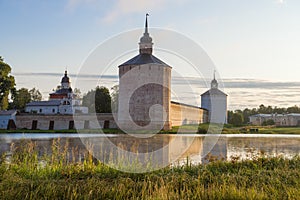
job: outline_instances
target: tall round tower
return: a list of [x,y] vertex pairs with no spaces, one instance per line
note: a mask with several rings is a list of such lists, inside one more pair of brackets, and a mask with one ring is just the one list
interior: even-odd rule
[[150,36],[148,30],[148,14],[146,14],[145,29],[143,36],[140,38],[139,47],[139,54],[119,66],[119,95],[118,118],[118,125],[123,130],[162,130],[160,129],[168,130],[171,128],[170,115],[171,81],[171,67],[156,57],[152,54],[153,48],[152,38]]

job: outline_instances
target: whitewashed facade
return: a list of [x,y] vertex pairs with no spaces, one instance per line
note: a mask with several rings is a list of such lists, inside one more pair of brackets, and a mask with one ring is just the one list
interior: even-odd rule
[[17,112],[16,110],[6,110],[8,111],[4,110],[6,111],[0,111],[0,129],[7,129],[8,127],[9,121],[12,120],[13,120],[15,124],[16,120],[16,116]]
[[67,74],[66,70],[63,79],[62,77],[61,85],[60,89],[56,90],[55,92],[50,94],[50,99],[47,101],[36,101],[28,103],[25,108],[25,112],[30,113],[51,115],[52,114],[68,114],[81,113],[85,114],[88,113],[88,108],[86,107],[81,106],[81,100],[76,97],[72,91],[70,80]]
[[214,78],[211,83],[211,89],[207,91],[201,95],[201,108],[208,110],[209,114],[208,118],[210,123],[227,123],[227,94],[218,89],[218,83],[214,75]]
[[74,104],[71,99],[62,99],[60,100],[55,100],[43,101],[31,102],[26,105],[25,112],[29,113],[44,114],[65,114],[84,113],[88,113],[88,109],[87,107],[83,107],[79,105]]

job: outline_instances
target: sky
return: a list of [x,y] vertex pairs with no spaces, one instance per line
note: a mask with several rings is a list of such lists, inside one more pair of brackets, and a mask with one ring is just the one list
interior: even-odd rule
[[[166,29],[175,31],[189,38],[203,48],[214,64],[217,71],[219,79],[241,79],[245,80],[252,79],[266,81],[289,82],[299,81],[300,67],[300,0],[294,0],[160,0],[145,1],[141,0],[55,0],[51,1],[43,0],[0,0],[0,16],[2,28],[0,35],[0,54],[12,68],[12,72],[17,80],[18,87],[22,87],[24,78],[17,74],[30,73],[62,73],[66,69],[73,74],[78,73],[85,61],[96,47],[100,44],[121,33],[144,27],[145,13],[149,13],[149,24],[150,28]],[[185,70],[185,66],[174,66],[176,71]],[[57,83],[52,83],[51,88],[55,87]],[[155,46],[155,35],[151,34],[153,38]],[[136,38],[136,48],[138,43],[139,38]],[[117,76],[117,71],[112,74]],[[49,84],[46,80],[43,84]],[[118,48],[117,44],[114,48]]]

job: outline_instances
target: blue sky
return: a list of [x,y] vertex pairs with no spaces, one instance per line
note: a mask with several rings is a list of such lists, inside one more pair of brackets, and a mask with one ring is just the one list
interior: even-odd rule
[[47,73],[54,72],[58,73],[63,72],[66,67],[74,74],[78,71],[83,61],[96,46],[112,36],[131,29],[140,28],[144,25],[144,17],[146,12],[150,13],[149,23],[151,27],[167,28],[180,32],[193,40],[203,47],[215,64],[221,77],[226,78],[250,78],[283,81],[298,81],[300,72],[300,1],[295,0],[164,0],[143,1],[139,0],[61,0],[57,1],[37,0],[0,0],[0,16],[2,28],[0,35],[0,53],[12,67],[14,73],[29,72]]

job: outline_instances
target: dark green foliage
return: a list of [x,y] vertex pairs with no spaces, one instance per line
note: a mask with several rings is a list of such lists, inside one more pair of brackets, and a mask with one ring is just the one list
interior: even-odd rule
[[31,96],[31,101],[41,101],[42,99],[42,95],[39,90],[34,87],[34,89],[33,87],[30,91],[29,89],[29,92]]
[[22,88],[14,92],[13,96],[12,94],[12,99],[13,101],[10,106],[11,109],[17,109],[24,112],[26,104],[30,102],[32,97],[31,96],[30,92],[26,88]]
[[268,120],[263,122],[262,125],[262,126],[275,125],[275,124],[274,120],[270,119]]
[[9,74],[11,73],[11,67],[6,63],[4,62],[2,57],[0,55],[0,110],[6,110],[8,107],[8,98],[9,94],[14,92],[15,82],[15,80],[13,76]]
[[94,90],[89,91],[87,94],[83,96],[83,106],[85,106],[89,108],[89,112],[92,113],[94,112],[99,113],[111,113],[111,97],[109,91],[106,87],[100,86],[102,87],[97,86]]
[[239,112],[236,112],[232,114],[230,118],[228,118],[228,123],[229,123],[236,126],[240,126],[242,125],[244,121],[243,114]]

